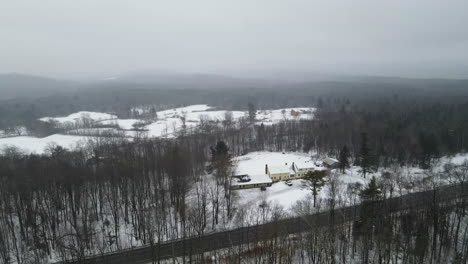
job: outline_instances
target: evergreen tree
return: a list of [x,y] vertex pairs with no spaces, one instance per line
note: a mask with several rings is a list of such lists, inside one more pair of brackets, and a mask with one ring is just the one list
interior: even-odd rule
[[256,119],[256,109],[254,104],[250,102],[248,104],[248,111],[249,119],[250,123],[254,123]]
[[366,178],[366,175],[374,171],[373,162],[371,151],[369,146],[368,145],[368,141],[367,134],[362,132],[361,137],[361,147],[360,151],[359,164],[361,167],[360,173],[361,172],[364,178]]
[[265,127],[263,123],[260,123],[262,124],[258,127],[257,132],[257,150],[263,150],[265,146]]
[[224,141],[219,141],[214,148],[211,146],[211,153],[212,157],[211,164],[211,169],[215,176],[218,184],[222,184],[226,185],[229,184],[230,173],[232,168],[231,156],[229,153],[229,148]]
[[153,105],[150,109],[149,114],[150,112],[150,119],[155,120],[157,119],[157,112],[154,106]]
[[324,108],[324,103],[322,97],[319,97],[317,101],[317,108],[321,109]]
[[348,147],[345,145],[344,145],[340,152],[339,157],[339,164],[341,172],[344,173],[346,168],[349,168],[350,166],[349,159],[350,155]]
[[421,149],[420,160],[420,164],[421,168],[426,169],[430,168],[433,159],[437,157],[439,153],[438,148],[438,143],[436,137],[432,134],[428,134],[421,132],[419,135],[419,142]]
[[315,207],[316,205],[316,197],[320,191],[323,186],[324,186],[326,182],[325,180],[326,172],[324,171],[308,171],[305,176],[305,180],[307,181],[307,184],[312,192],[314,200],[313,206]]
[[219,167],[222,163],[226,163],[228,161],[230,162],[229,148],[224,141],[218,141],[215,147],[211,147],[212,162],[213,168],[215,168]]
[[376,178],[373,176],[370,181],[368,185],[360,192],[361,199],[364,201],[377,201],[381,199],[382,197],[382,190],[381,186],[377,182]]
[[[229,153],[229,148],[224,141],[219,141],[214,148],[211,148],[212,160],[212,166],[214,175],[216,179],[217,186],[223,186],[224,194],[226,205],[227,213],[229,217],[232,212],[232,200],[230,184],[232,169],[233,165],[231,161],[231,156]],[[219,212],[219,199],[217,196],[219,192],[216,190],[216,212]],[[218,223],[218,214],[216,213],[215,222]]]

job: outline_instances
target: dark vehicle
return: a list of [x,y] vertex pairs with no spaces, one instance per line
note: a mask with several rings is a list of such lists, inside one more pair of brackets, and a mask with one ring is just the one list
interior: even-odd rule
[[247,182],[251,181],[251,180],[250,176],[246,174],[247,175],[241,175],[240,178],[240,180],[238,181],[243,182]]

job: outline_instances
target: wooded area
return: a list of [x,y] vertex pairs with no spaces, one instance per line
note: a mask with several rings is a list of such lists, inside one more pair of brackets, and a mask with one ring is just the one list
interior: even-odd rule
[[[79,150],[69,151],[60,147],[51,148],[46,155],[24,155],[8,148],[0,158],[1,227],[0,234],[0,254],[5,263],[43,262],[51,254],[62,260],[79,259],[90,255],[113,251],[142,244],[154,244],[165,240],[188,237],[222,229],[232,220],[232,210],[236,210],[236,225],[245,225],[275,221],[288,214],[281,208],[265,204],[253,211],[238,208],[229,187],[230,156],[243,154],[253,150],[296,151],[313,150],[337,156],[344,144],[349,145],[351,160],[362,163],[362,130],[368,135],[369,164],[375,168],[379,166],[390,169],[386,181],[362,186],[348,185],[348,201],[382,200],[387,195],[395,195],[409,184],[419,184],[422,189],[436,186],[434,181],[414,183],[401,178],[394,166],[417,164],[425,167],[435,163],[440,155],[450,155],[462,150],[463,145],[456,145],[452,148],[441,140],[436,153],[427,153],[422,140],[401,128],[392,132],[400,135],[385,137],[391,131],[371,125],[382,121],[377,114],[365,120],[359,113],[333,112],[320,110],[314,120],[284,121],[272,126],[252,126],[247,117],[239,122],[203,123],[196,130],[182,131],[177,139],[152,139],[138,138],[131,142],[116,137],[98,138]],[[466,218],[466,200],[460,200],[459,207],[442,208],[430,209],[411,208],[407,215],[387,215],[372,207],[353,225],[349,223],[324,229],[314,230],[297,238],[277,237],[249,253],[238,253],[237,258],[253,257],[265,262],[281,262],[284,257],[296,259],[298,253],[304,263],[342,262],[357,259],[367,263],[391,263],[400,258],[413,262],[453,260],[463,263],[467,260],[468,229]],[[307,201],[296,205],[295,213],[311,213],[315,210],[331,209],[346,205],[335,193],[330,193],[330,200],[316,206]],[[454,183],[462,183],[468,180],[468,165],[448,166],[442,177]],[[331,175],[327,183],[333,192],[338,176]],[[410,142],[416,144],[414,148],[397,148]],[[434,132],[434,139],[439,140],[443,136]],[[207,169],[215,177],[214,181],[206,173]]]
[[[461,184],[468,180],[468,164],[446,164],[444,172],[436,175],[430,169],[439,164],[439,158],[465,152],[468,148],[468,104],[464,96],[454,97],[460,90],[452,89],[446,97],[425,96],[374,90],[374,95],[365,96],[363,90],[354,94],[345,92],[314,95],[306,89],[298,88],[288,94],[244,89],[235,92],[203,93],[191,98],[166,102],[173,105],[205,99],[222,108],[248,110],[249,115],[236,121],[227,113],[224,120],[218,123],[202,120],[197,128],[179,130],[177,139],[148,139],[142,134],[131,142],[117,135],[95,138],[80,148],[72,151],[53,146],[43,155],[25,155],[13,148],[4,149],[0,158],[0,258],[2,263],[43,263],[52,257],[57,260],[81,259],[88,255],[100,254],[144,244],[154,245],[162,241],[199,235],[232,227],[276,221],[292,213],[297,215],[330,209],[330,227],[313,229],[296,237],[272,231],[272,239],[249,247],[219,252],[236,262],[250,258],[257,263],[282,263],[286,262],[319,263],[467,263],[468,231],[465,200],[461,198],[455,206],[439,207],[429,200],[425,208],[411,208],[399,214],[390,214],[382,208],[367,207],[360,217],[338,225],[333,224],[333,209],[355,203],[384,200],[409,190],[433,188],[439,184],[435,179]],[[251,211],[237,206],[235,193],[230,190],[231,158],[259,150],[312,152],[317,155],[334,157],[342,162],[342,171],[352,164],[361,166],[363,176],[380,168],[385,172],[380,180],[373,179],[368,186],[348,185],[346,194],[336,194],[339,173],[330,174],[326,183],[330,200],[304,201],[295,205],[293,213],[265,202]],[[313,120],[285,120],[273,125],[255,124],[255,110],[270,107],[286,107],[294,104],[318,107]],[[6,105],[2,121],[5,125],[22,113],[25,118],[18,119],[34,131],[46,131],[54,128],[35,128],[35,108],[14,112]],[[420,167],[428,174],[424,181],[403,178],[402,172],[407,166]],[[118,97],[109,107],[121,116],[130,115],[121,105]],[[180,91],[168,92],[174,99]],[[197,260],[206,261],[202,253]],[[70,112],[78,107],[70,106]]]

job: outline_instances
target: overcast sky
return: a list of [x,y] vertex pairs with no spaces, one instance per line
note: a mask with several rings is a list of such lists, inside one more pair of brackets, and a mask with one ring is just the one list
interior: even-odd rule
[[160,70],[184,72],[242,74],[271,71],[312,71],[357,74],[370,74],[424,77],[468,77],[468,19],[468,0],[228,0],[130,0],[126,1],[116,0],[1,0],[0,5],[0,73],[15,72],[63,78],[104,77],[127,72]]

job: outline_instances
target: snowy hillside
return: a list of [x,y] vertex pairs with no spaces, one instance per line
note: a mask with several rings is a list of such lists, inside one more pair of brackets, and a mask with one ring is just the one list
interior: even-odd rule
[[81,112],[74,113],[64,117],[48,117],[40,118],[39,120],[47,122],[54,121],[60,123],[64,123],[68,122],[73,123],[79,121],[83,119],[88,119],[94,121],[99,121],[104,120],[115,119],[118,117],[117,116],[110,114],[97,112],[79,111]]
[[290,120],[309,119],[313,118],[313,113],[316,109],[308,108],[284,108],[286,109],[266,110],[258,111],[257,116],[257,123],[264,123],[265,125],[277,123],[283,120]]
[[22,136],[27,135],[27,129],[24,127],[13,127],[13,128],[6,130],[0,130],[0,138],[13,137],[18,136]]
[[50,136],[42,138],[39,138],[27,136],[23,136],[4,138],[0,138],[0,152],[3,148],[10,147],[15,147],[25,153],[44,153],[47,147],[56,144],[61,146],[65,148],[72,149],[81,144],[85,143],[87,139],[86,137],[55,134]]
[[[95,112],[82,111],[61,117],[45,117],[38,119],[45,122],[54,122],[66,130],[61,134],[57,134],[44,138],[27,137],[21,136],[6,138],[0,138],[0,150],[6,146],[15,146],[29,153],[43,153],[43,147],[52,142],[58,145],[68,148],[75,143],[84,139],[88,136],[99,136],[104,132],[108,134],[123,135],[130,139],[141,133],[148,137],[160,137],[171,138],[176,137],[183,127],[185,122],[185,128],[190,129],[196,127],[203,122],[210,122],[219,123],[225,120],[227,110],[218,110],[206,104],[193,105],[154,112],[154,118],[144,118],[120,119],[114,114]],[[271,125],[279,122],[283,120],[291,120],[308,119],[313,118],[314,108],[285,108],[287,109],[265,110],[258,110],[256,116],[257,124]],[[248,115],[246,111],[229,111],[232,115],[233,122]],[[148,106],[142,106],[131,109],[136,113],[143,114],[151,110]],[[83,123],[86,123],[86,127],[82,129]],[[110,126],[103,129],[102,126]]]

